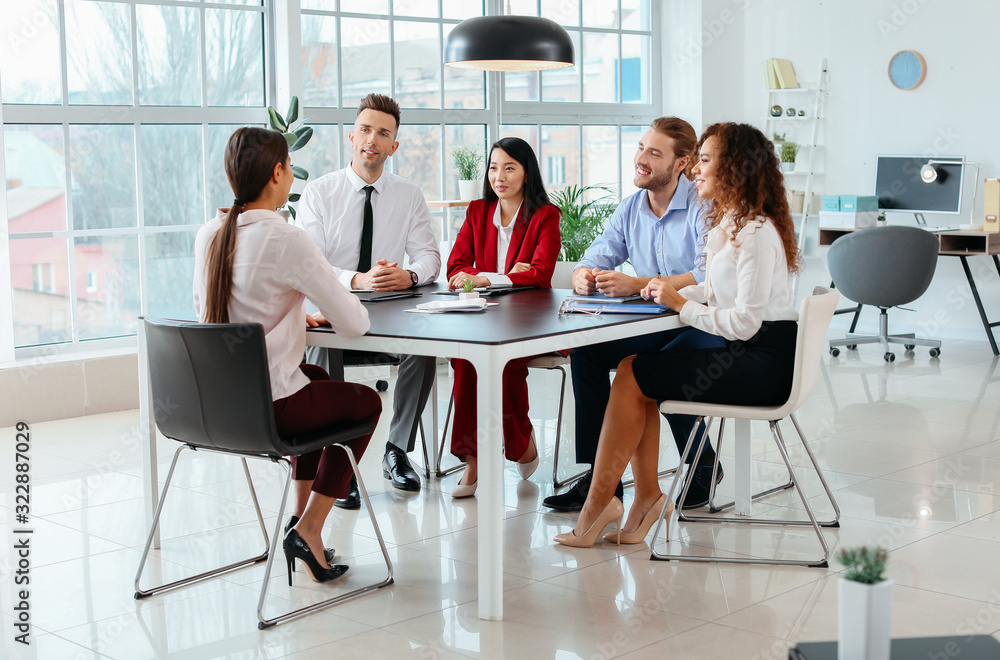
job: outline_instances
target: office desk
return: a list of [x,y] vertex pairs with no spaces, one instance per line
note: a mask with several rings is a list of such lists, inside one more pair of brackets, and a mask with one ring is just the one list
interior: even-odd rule
[[[985,331],[994,355],[1000,355],[994,335],[993,328],[1000,325],[1000,321],[992,322],[988,319],[973,275],[968,263],[968,256],[991,256],[999,276],[1000,273],[1000,233],[989,233],[981,231],[953,230],[944,232],[935,232],[939,240],[939,256],[956,256],[960,259],[971,290]],[[819,227],[819,246],[828,246],[841,236],[857,230],[852,228],[827,228]],[[852,324],[851,331],[855,330]]]
[[[502,370],[511,359],[672,329],[682,326],[677,315],[626,315],[616,314],[593,316],[578,314],[557,316],[558,305],[572,291],[532,289],[493,298],[499,305],[481,312],[465,313],[425,314],[404,312],[419,303],[446,297],[432,294],[440,284],[420,288],[423,297],[367,304],[372,328],[366,336],[351,338],[340,336],[328,329],[311,329],[307,334],[308,345],[465,359],[473,363],[478,375],[479,391],[477,411],[480,429],[487,430],[479,439],[478,546],[479,617],[488,620],[502,620],[502,574],[504,491],[502,481],[504,458],[502,451]],[[144,332],[139,332],[140,420],[143,436],[144,496],[147,521],[150,525],[158,497],[155,426],[150,423],[151,392],[149,386]]]
[[[960,636],[909,638],[896,638],[891,640],[890,660],[906,660],[948,658],[956,658],[960,660],[996,660],[1000,655],[1000,642],[988,635],[964,635]],[[789,649],[788,660],[838,660],[838,641],[827,642],[805,642]]]

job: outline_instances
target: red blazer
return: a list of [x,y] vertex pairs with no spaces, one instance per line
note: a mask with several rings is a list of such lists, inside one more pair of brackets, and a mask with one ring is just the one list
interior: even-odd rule
[[[487,203],[484,199],[477,199],[469,204],[465,222],[460,230],[448,261],[447,275],[449,279],[458,272],[464,272],[474,275],[484,272],[499,272],[507,274],[514,286],[533,286],[541,288],[550,288],[555,262],[562,247],[559,227],[560,211],[553,205],[549,204],[537,210],[529,220],[525,218],[523,205],[515,221],[507,256],[507,263],[501,268],[497,267],[497,252],[498,232],[492,220],[497,201]],[[531,269],[518,273],[508,273],[514,264],[519,262],[531,263]]]

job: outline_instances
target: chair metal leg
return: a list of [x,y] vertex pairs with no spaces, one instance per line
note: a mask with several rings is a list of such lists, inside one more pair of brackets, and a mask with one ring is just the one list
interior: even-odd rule
[[291,477],[290,462],[284,458],[277,459],[286,472],[285,485],[279,511],[275,537],[272,543],[272,548],[266,567],[257,609],[258,629],[266,629],[291,618],[300,616],[344,601],[352,598],[393,584],[393,567],[364,483],[361,477],[353,451],[343,444],[336,443],[329,446],[342,448],[348,456],[357,480],[360,495],[363,499],[378,540],[387,569],[387,575],[383,580],[355,589],[351,591],[269,619],[264,617],[263,611],[269,584],[269,579],[277,543],[278,532],[286,503]]
[[[723,440],[725,418],[721,418],[715,461],[713,467],[709,504],[709,513],[714,514],[727,510],[735,506],[735,501],[720,505],[715,505],[714,500],[716,485],[716,476],[717,475]],[[790,473],[786,483],[751,495],[751,501],[755,501],[762,498],[795,487]]]
[[[811,526],[816,534],[823,551],[822,557],[818,559],[801,559],[725,558],[671,554],[661,554],[655,550],[655,542],[663,522],[661,517],[654,529],[654,535],[651,544],[651,559],[713,563],[784,565],[794,565],[814,567],[828,567],[829,548],[821,530],[821,526],[838,526],[839,509],[834,502],[837,519],[821,524],[816,518],[801,487],[787,453],[786,446],[776,420],[769,423],[773,439],[774,439],[808,517],[808,520],[759,519],[744,517],[696,516],[679,514],[679,520],[714,522],[726,522],[738,524],[784,526]],[[697,435],[694,428],[681,458],[682,465],[685,462]],[[811,451],[804,444],[832,503],[833,498],[820,472]],[[678,473],[671,484],[667,505],[671,501],[680,477]],[[795,425],[800,437],[804,438],[796,420]],[[682,497],[686,494],[686,483]]]
[[789,416],[804,448],[831,504],[834,510],[835,514],[833,519],[829,521],[820,521],[820,525],[826,527],[839,527],[839,519],[841,512],[838,504],[827,482],[811,448],[806,440],[805,435],[794,413]]
[[444,427],[442,432],[437,459],[435,466],[435,475],[439,478],[449,475],[465,467],[465,463],[463,462],[442,470],[442,460],[445,450],[448,428],[451,422],[454,402],[454,386],[449,399],[446,413]]
[[554,448],[552,479],[554,488],[558,489],[575,482],[587,474],[588,470],[582,471],[563,480],[558,479],[559,454],[561,442],[561,436],[562,422],[564,407],[564,398],[566,386],[566,372],[562,365],[561,366],[546,367],[546,370],[558,370],[561,375],[561,380],[557,418],[556,433]]
[[[183,586],[268,559],[270,562],[270,556],[266,547],[263,553],[231,564],[176,581],[144,590],[140,586],[140,582],[160,517],[178,460],[182,451],[186,448],[195,450],[187,445],[182,445],[175,451],[147,538],[134,581],[134,599],[139,600],[169,590]],[[243,463],[266,546],[269,540],[246,464],[244,459]],[[280,514],[278,524],[280,528]]]

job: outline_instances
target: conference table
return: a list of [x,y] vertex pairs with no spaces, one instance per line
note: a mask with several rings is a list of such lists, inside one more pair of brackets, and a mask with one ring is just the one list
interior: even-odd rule
[[[478,377],[477,415],[479,428],[478,545],[479,618],[487,620],[502,620],[503,529],[504,507],[502,432],[502,371],[508,360],[682,327],[677,314],[559,314],[560,303],[574,292],[564,289],[526,289],[488,299],[498,304],[477,312],[418,313],[410,312],[418,303],[452,299],[436,292],[446,290],[443,283],[419,287],[420,297],[367,303],[372,328],[364,337],[342,337],[328,328],[309,329],[306,344],[323,347],[465,359],[474,364]],[[147,523],[151,524],[158,497],[155,426],[151,422],[151,401],[144,332],[139,332],[140,420],[143,449],[144,500]]]

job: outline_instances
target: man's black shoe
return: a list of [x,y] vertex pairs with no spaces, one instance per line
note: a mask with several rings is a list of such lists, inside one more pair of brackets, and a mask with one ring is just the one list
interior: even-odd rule
[[390,481],[394,488],[406,491],[420,491],[420,480],[417,474],[409,462],[406,452],[397,447],[393,446],[387,449],[383,461],[383,476]]
[[[548,497],[543,500],[544,506],[559,511],[577,511],[581,510],[587,497],[593,476],[593,468],[578,480],[564,493]],[[619,481],[614,494],[620,501],[623,497],[623,484]]]
[[[688,510],[703,507],[709,504],[713,465],[695,467],[690,473],[692,481],[683,505],[680,504],[680,496],[678,496],[677,504],[681,510]],[[720,483],[724,477],[723,467],[719,465],[715,483]]]
[[349,492],[346,498],[337,498],[333,504],[341,509],[355,510],[360,508],[360,495],[356,477],[352,476],[351,478]]

